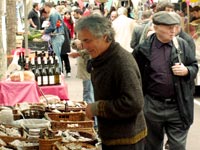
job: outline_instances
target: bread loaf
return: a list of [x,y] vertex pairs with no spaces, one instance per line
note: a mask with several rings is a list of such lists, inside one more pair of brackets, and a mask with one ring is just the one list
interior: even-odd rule
[[33,72],[29,71],[17,71],[13,72],[10,76],[10,80],[15,82],[26,81],[34,81],[35,80],[35,76],[34,76]]

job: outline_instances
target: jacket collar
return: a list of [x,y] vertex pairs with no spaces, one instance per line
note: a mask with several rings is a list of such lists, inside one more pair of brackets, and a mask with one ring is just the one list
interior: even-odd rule
[[[150,60],[151,50],[152,44],[154,40],[157,40],[156,35],[154,32],[153,34],[148,37],[144,42],[144,43],[139,46],[139,49],[141,49],[141,53],[149,60]],[[177,57],[177,53],[172,41],[166,44],[170,44],[168,45],[172,46],[171,59],[173,62]],[[157,43],[161,43],[157,45],[158,49],[160,47],[164,44],[160,42]]]
[[148,37],[144,42],[145,43],[140,44],[138,47],[139,50],[140,48],[140,52],[149,60],[150,60],[151,50],[152,45],[153,41],[154,40],[156,36],[154,32],[153,34]]
[[105,63],[107,63],[110,59],[111,56],[117,52],[117,49],[114,47],[119,46],[119,43],[113,41],[110,45],[106,51],[97,57],[92,59],[91,64],[92,62],[92,65],[94,68],[98,66],[100,66]]

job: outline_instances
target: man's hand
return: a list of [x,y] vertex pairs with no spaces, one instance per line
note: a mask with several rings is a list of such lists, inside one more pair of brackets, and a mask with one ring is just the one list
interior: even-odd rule
[[93,119],[94,115],[92,113],[91,108],[91,104],[88,104],[85,111],[86,111],[86,115],[88,118],[89,119]]
[[181,63],[182,64],[177,63],[176,62],[174,66],[172,66],[172,68],[173,74],[177,76],[184,76],[188,75],[188,71],[187,67],[183,66],[185,65]]
[[76,58],[80,56],[81,55],[77,52],[69,52],[71,53],[67,53],[69,57]]

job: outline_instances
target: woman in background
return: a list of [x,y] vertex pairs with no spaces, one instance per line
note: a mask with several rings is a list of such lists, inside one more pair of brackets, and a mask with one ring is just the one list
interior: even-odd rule
[[67,11],[64,13],[64,17],[63,20],[65,24],[68,28],[70,32],[71,39],[75,38],[74,37],[74,22],[71,15],[71,11]]

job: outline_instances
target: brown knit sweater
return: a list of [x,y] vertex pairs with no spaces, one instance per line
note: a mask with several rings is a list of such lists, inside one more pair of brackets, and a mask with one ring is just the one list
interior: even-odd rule
[[141,83],[141,79],[138,67],[132,55],[121,47],[118,43],[112,43],[108,49],[103,54],[92,60],[92,70],[91,74],[92,78],[92,82],[94,87],[95,100],[96,102],[92,104],[92,112],[96,115],[98,119],[98,123],[99,133],[103,144],[110,145],[115,145],[134,144],[144,138],[147,134],[147,130],[143,112],[143,96]]

